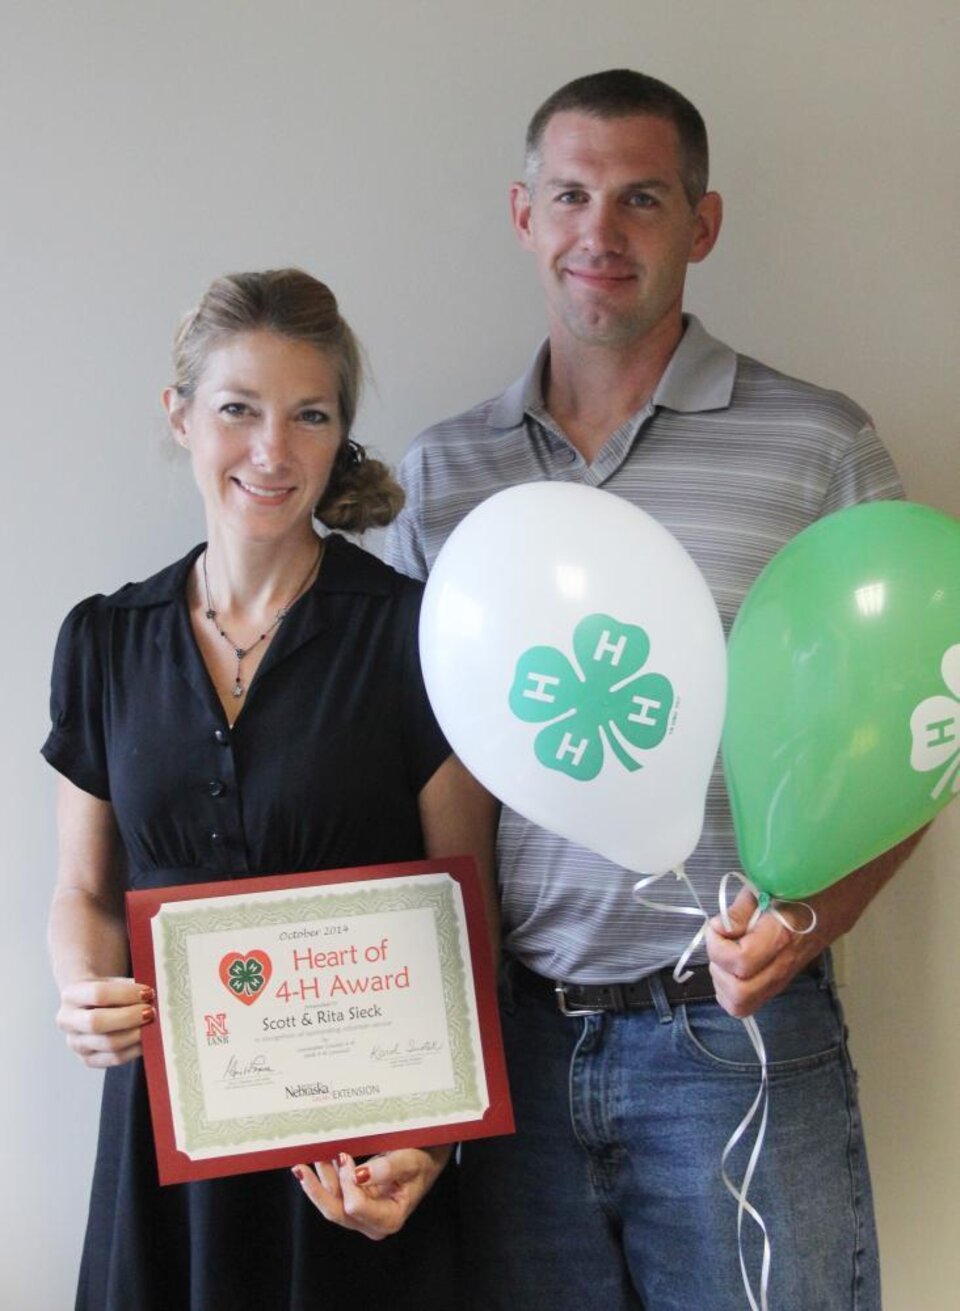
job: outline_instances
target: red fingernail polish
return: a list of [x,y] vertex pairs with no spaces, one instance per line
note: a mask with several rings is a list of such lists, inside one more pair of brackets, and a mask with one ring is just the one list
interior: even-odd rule
[[302,1182],[304,1176],[303,1171],[299,1166],[294,1166],[296,1167],[292,1167],[292,1172],[294,1176],[298,1181],[298,1182]]
[[355,1171],[355,1183],[359,1186],[365,1184],[370,1180],[371,1174],[369,1168],[362,1166]]
[[155,1018],[155,1012],[153,1008],[149,1006],[143,1008],[141,1018],[142,1024],[145,1025],[150,1024]]
[[337,1157],[337,1162],[338,1166],[342,1168],[347,1165],[347,1158],[345,1154],[341,1152]]
[[145,985],[140,988],[141,1000],[145,1003],[152,1003],[155,999],[155,993],[152,987]]

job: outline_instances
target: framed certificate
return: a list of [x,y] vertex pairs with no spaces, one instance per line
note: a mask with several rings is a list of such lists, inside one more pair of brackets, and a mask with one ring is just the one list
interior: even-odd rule
[[472,857],[257,878],[129,892],[126,903],[135,978],[156,988],[157,1022],[143,1030],[143,1048],[161,1184],[207,1178],[331,1158],[341,1150],[363,1155],[398,1146],[419,1146],[512,1132],[513,1124],[497,1012],[493,966],[477,873]]

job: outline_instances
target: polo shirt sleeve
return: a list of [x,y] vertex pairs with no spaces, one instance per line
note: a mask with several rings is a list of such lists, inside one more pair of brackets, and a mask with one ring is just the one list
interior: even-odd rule
[[104,687],[101,630],[103,614],[102,597],[96,596],[83,601],[68,614],[60,630],[54,657],[50,701],[51,729],[40,753],[59,772],[81,789],[102,800],[110,800],[110,793],[104,727]]
[[827,489],[822,508],[822,515],[860,503],[878,500],[903,499],[904,493],[900,477],[891,457],[871,424],[865,423],[854,436],[836,467]]
[[404,595],[402,601],[402,679],[401,686],[404,751],[407,775],[413,791],[417,794],[451,753],[451,749],[434,715],[424,683],[419,652],[419,619],[423,587],[404,579]]
[[405,493],[405,504],[398,517],[388,528],[385,546],[385,560],[399,572],[409,577],[422,581],[428,577],[429,568],[423,546],[423,535],[421,521],[422,495],[419,454],[412,449],[397,468],[397,479]]

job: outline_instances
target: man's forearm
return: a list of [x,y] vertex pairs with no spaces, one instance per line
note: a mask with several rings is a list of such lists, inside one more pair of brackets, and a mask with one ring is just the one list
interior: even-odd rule
[[823,950],[852,929],[866,908],[906,861],[926,831],[925,826],[898,844],[821,892],[804,899],[817,912],[817,927],[810,936],[819,944],[817,950]]

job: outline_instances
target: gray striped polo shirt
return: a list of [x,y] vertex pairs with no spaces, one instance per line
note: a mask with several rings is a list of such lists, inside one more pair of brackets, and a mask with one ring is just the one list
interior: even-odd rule
[[[751,583],[777,551],[815,519],[852,503],[903,496],[897,473],[865,412],[844,396],[783,375],[713,339],[693,316],[687,316],[682,338],[649,403],[611,435],[592,464],[587,464],[546,412],[540,383],[549,346],[544,343],[524,375],[502,395],[427,430],[414,442],[399,468],[408,503],[387,538],[387,559],[403,572],[424,579],[449,533],[480,501],[509,486],[541,479],[584,483],[622,496],[657,519],[683,544],[703,573],[714,596],[727,633]],[[506,949],[542,976],[587,983],[630,980],[674,962],[692,934],[694,920],[637,907],[630,896],[636,875],[505,810],[498,839],[498,874]],[[716,911],[719,879],[739,861],[719,762],[709,790],[704,835],[685,867],[709,912]],[[687,902],[690,895],[673,879],[661,881],[650,895],[659,900]]]

